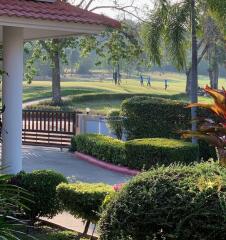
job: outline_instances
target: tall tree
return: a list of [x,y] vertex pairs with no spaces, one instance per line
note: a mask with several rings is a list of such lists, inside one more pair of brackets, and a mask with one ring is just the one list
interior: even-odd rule
[[[156,8],[150,18],[150,22],[145,24],[143,34],[144,41],[149,54],[150,60],[154,63],[160,65],[163,57],[162,50],[163,45],[168,50],[169,57],[174,65],[180,70],[186,69],[187,65],[186,61],[187,53],[187,49],[191,43],[192,50],[191,69],[188,74],[189,78],[191,71],[190,92],[190,99],[192,103],[197,102],[198,76],[197,68],[198,64],[198,55],[197,32],[197,9],[198,7],[195,0],[189,0],[181,1],[173,3],[167,0],[161,0],[157,1]],[[196,119],[196,108],[192,108],[192,119]],[[195,130],[196,128],[196,124],[194,120],[192,124],[192,129]],[[189,33],[191,37],[189,39]]]
[[[52,100],[55,105],[59,105],[62,101],[61,97],[60,74],[60,57],[65,56],[64,52],[67,47],[71,45],[77,46],[77,39],[52,39],[52,40],[36,42],[36,46],[34,52],[41,53],[41,48],[45,49],[45,58],[51,62],[52,72]],[[97,0],[61,0],[63,1],[72,3],[78,7],[82,8],[88,11],[94,11],[102,9],[113,9],[123,13],[128,14],[138,19],[142,20],[137,13],[139,9],[134,5],[134,0],[130,0],[129,2],[125,4],[121,1],[112,0],[110,4],[108,5],[103,4],[99,4]],[[34,63],[34,59],[32,60],[28,60],[28,65],[27,70],[33,70],[30,63]],[[33,74],[27,74],[30,82]],[[35,57],[41,58],[39,54],[33,54],[34,58]]]
[[[198,57],[197,38],[197,27],[196,23],[197,19],[196,6],[196,2],[195,0],[191,0],[191,18],[192,38],[192,64],[191,83],[191,103],[197,103],[198,101],[197,93],[198,87]],[[192,131],[196,131],[197,127],[196,119],[197,117],[197,109],[196,107],[192,107],[191,109],[192,125]],[[196,143],[197,141],[194,137],[193,139],[193,143]]]
[[[173,2],[166,0],[162,0],[157,2],[155,10],[151,13],[149,23],[144,24],[143,36],[145,44],[151,60],[154,64],[160,65],[163,59],[167,55],[161,50],[166,48],[166,53],[172,63],[181,71],[185,71],[187,79],[186,84],[186,91],[190,96],[191,90],[192,64],[192,58],[190,61],[190,56],[192,44],[192,38],[190,37],[192,29],[192,13],[192,1],[189,0]],[[198,39],[197,48],[198,55],[197,62],[198,65],[211,49],[212,54],[213,52],[212,43],[218,41],[222,42],[222,36],[219,32],[215,21],[209,14],[209,7],[205,1],[199,0],[195,2],[196,19],[195,23],[197,28]],[[211,61],[213,61],[214,57],[211,57]]]
[[[110,29],[101,34],[103,35],[96,37],[95,36],[89,37],[85,37],[81,39],[81,48],[84,55],[91,52],[92,50],[96,51],[97,55],[101,57],[99,62],[97,62],[97,65],[101,63],[101,59],[107,59],[108,64],[112,66],[117,74],[117,80],[121,79],[120,78],[120,68],[122,65],[122,61],[126,64],[131,64],[135,62],[138,64],[142,62],[141,53],[142,55],[142,44],[141,46],[138,30],[134,22],[123,21],[120,29],[114,30]],[[116,84],[120,84],[117,81]]]

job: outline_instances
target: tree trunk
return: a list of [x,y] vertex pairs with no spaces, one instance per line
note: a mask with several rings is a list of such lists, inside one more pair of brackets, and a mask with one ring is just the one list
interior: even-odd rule
[[88,220],[85,225],[85,228],[83,234],[86,235],[87,235],[91,222],[91,221]]
[[[195,0],[192,0],[191,3],[191,13],[192,33],[192,62],[191,81],[191,92],[190,97],[191,103],[197,103],[198,99],[197,93],[198,89],[198,59],[197,42],[196,23],[196,7]],[[194,106],[191,110],[191,116],[192,120],[195,120],[197,117],[197,108],[195,107]],[[195,131],[197,130],[197,123],[196,121],[192,121],[192,130]],[[193,143],[197,143],[197,139],[193,138],[192,141]]]
[[191,91],[190,93],[191,89],[191,70],[189,69],[190,70],[186,70],[186,93],[189,97],[190,95]]
[[[61,85],[60,68],[60,55],[59,51],[56,46],[56,49],[53,54],[52,57],[53,66],[52,69],[52,100],[55,106],[56,105],[60,105],[62,104],[61,93]],[[53,43],[57,46],[58,43],[59,45],[59,40],[54,38]]]
[[214,89],[218,89],[219,74],[219,66],[217,62],[214,69],[214,80],[213,85]]
[[222,166],[226,167],[226,150],[224,149],[217,148],[218,159],[221,166]]
[[218,89],[219,70],[219,68],[217,56],[217,48],[216,44],[212,44],[210,48],[209,49],[209,55],[208,53],[209,60],[209,72],[210,84],[211,88]]
[[121,81],[120,68],[120,64],[117,64],[117,77],[118,81],[117,84],[120,85]]

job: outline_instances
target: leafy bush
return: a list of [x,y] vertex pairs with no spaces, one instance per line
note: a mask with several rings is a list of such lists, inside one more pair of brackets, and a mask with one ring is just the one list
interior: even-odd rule
[[197,240],[224,240],[226,235],[226,174],[225,169],[214,163],[203,163],[192,166],[181,166],[177,165],[168,167],[160,167],[139,175],[131,180],[113,199],[107,206],[106,210],[102,214],[99,224],[100,240],[137,240],[152,239]]
[[114,110],[115,111],[111,111],[108,115],[108,118],[107,123],[109,128],[111,132],[112,133],[120,140],[122,139],[123,133],[123,125],[122,120],[120,116],[120,111]]
[[101,160],[109,162],[115,164],[123,165],[127,165],[125,153],[125,146],[124,142],[112,138],[107,136],[96,134],[83,134],[81,135],[75,136],[72,141],[72,149],[74,149],[76,145],[76,150],[83,153],[88,154]]
[[127,142],[123,142],[109,137],[97,134],[85,134],[74,137],[73,136],[71,149],[96,157],[101,160],[124,166],[128,166],[132,168],[141,169],[149,169],[156,164],[163,165],[161,164],[168,165],[174,162],[190,163],[198,160],[199,152],[198,145],[194,145],[190,143],[179,140],[171,139],[160,139],[160,138],[133,140]]
[[114,191],[113,190],[112,186],[101,183],[94,184],[77,182],[79,183],[68,184],[64,184],[66,183],[61,184],[57,187],[57,191],[59,198],[63,205],[64,209],[76,217],[93,222],[97,222],[99,218],[100,208],[106,196],[107,195]]
[[85,238],[81,237],[80,239],[79,235],[74,232],[70,231],[61,231],[57,232],[54,232],[50,233],[47,235],[47,239],[45,240],[73,240],[75,239],[86,240],[89,238]]
[[31,202],[24,199],[24,205],[30,209],[25,208],[23,209],[28,217],[33,220],[37,217],[47,217],[51,218],[61,211],[61,207],[58,200],[56,193],[56,188],[61,182],[67,183],[66,178],[62,174],[49,170],[38,170],[30,173],[21,172],[12,178],[11,181],[14,185],[21,187],[31,193],[33,198]]
[[150,169],[152,166],[157,164],[162,165],[168,165],[177,162],[188,164],[199,159],[199,150],[198,146],[190,143],[179,140],[160,138],[148,139],[140,139],[129,141],[125,143],[126,151],[128,166],[132,168],[142,169],[142,168],[146,169]]
[[[181,137],[177,130],[186,129],[190,129],[191,125],[191,117],[190,110],[184,107],[188,105],[186,103],[162,98],[155,98],[148,96],[138,96],[125,100],[122,105],[121,115],[125,117],[123,124],[128,137],[128,139],[153,138],[173,138],[178,139]],[[207,159],[211,157],[216,158],[216,154],[214,148],[205,143],[201,142],[200,147],[200,157]],[[204,117],[210,115],[202,109],[200,109],[198,113]]]

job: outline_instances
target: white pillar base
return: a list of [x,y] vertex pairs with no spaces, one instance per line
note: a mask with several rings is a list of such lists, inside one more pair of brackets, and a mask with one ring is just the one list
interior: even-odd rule
[[22,170],[22,110],[23,68],[23,42],[24,38],[23,33],[23,28],[13,27],[3,27],[3,69],[6,73],[3,78],[2,90],[3,100],[3,104],[5,104],[6,108],[5,112],[3,114],[3,127],[2,136],[3,140],[2,147],[2,160],[1,165],[5,168],[3,172],[15,174]]

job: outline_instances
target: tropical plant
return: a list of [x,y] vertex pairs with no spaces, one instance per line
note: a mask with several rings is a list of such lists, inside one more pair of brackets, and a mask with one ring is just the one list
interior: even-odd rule
[[10,181],[11,176],[7,175],[0,175],[0,239],[7,240],[20,240],[20,236],[26,235],[26,233],[19,229],[23,228],[24,223],[18,218],[23,214],[21,211],[22,208],[27,208],[25,209],[29,210],[23,203],[23,202],[25,198],[27,202],[31,201],[31,197],[29,193],[21,188],[8,183],[9,179]]
[[196,103],[188,105],[189,108],[194,107],[199,107],[208,109],[216,115],[216,119],[210,119],[208,118],[200,119],[199,122],[200,123],[198,129],[195,131],[190,131],[190,130],[182,132],[182,138],[188,138],[193,137],[204,140],[211,144],[213,146],[215,146],[218,154],[219,161],[221,165],[226,166],[226,93],[225,89],[221,90],[216,90],[206,86],[205,91],[213,98],[214,102],[210,104],[208,103]]

